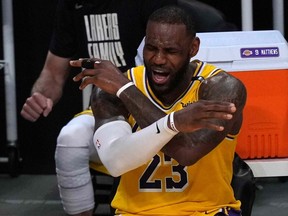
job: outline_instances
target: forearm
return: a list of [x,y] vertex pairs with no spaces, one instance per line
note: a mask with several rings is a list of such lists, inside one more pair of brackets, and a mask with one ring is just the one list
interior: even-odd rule
[[112,176],[119,176],[144,164],[150,160],[156,154],[160,151],[163,146],[177,134],[177,132],[170,130],[167,126],[168,115],[142,130],[132,133],[131,126],[127,122],[119,120],[110,122],[101,126],[96,131],[93,138],[93,141],[102,162]]
[[155,106],[143,93],[134,86],[131,86],[121,93],[120,98],[123,103],[124,103],[127,109],[132,115],[135,119],[138,125],[142,128],[144,128],[149,125],[161,118],[165,116],[166,114]]
[[32,94],[36,92],[40,93],[46,97],[52,99],[55,105],[55,103],[61,98],[64,85],[66,81],[69,74],[69,59],[67,58],[63,58],[55,55],[49,51],[46,58],[45,64],[42,71],[39,77],[35,83],[32,89]]
[[56,81],[53,77],[45,76],[47,75],[43,75],[42,76],[43,72],[38,79],[36,81],[33,86],[31,91],[31,95],[34,93],[40,93],[46,97],[51,99],[55,105],[58,102],[62,95],[63,91],[63,85],[64,85],[61,81],[60,83]]

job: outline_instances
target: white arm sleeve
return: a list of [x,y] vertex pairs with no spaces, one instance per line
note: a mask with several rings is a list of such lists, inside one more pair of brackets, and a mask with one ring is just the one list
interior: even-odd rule
[[125,121],[119,120],[107,123],[98,128],[94,134],[93,141],[102,162],[112,176],[119,176],[144,164],[151,159],[160,151],[162,147],[172,139],[178,132],[173,131],[167,127],[167,116],[160,119],[149,126],[137,132],[133,133],[130,125]]

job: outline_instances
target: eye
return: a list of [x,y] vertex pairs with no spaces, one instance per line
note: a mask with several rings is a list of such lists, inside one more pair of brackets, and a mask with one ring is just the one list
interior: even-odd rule
[[156,49],[157,48],[151,45],[145,45],[144,48],[145,50],[150,51],[155,51]]
[[167,48],[169,49],[165,49],[165,52],[169,54],[175,54],[179,53],[179,50],[172,48]]

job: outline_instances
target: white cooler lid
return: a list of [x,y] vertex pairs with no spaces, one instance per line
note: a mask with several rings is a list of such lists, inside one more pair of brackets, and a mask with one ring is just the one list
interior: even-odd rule
[[287,42],[281,33],[276,30],[268,30],[266,31],[244,31],[224,32],[198,33],[197,35],[201,40],[200,47],[198,54],[192,59],[197,59],[211,63],[228,71],[264,70],[279,69],[288,69],[288,46]]

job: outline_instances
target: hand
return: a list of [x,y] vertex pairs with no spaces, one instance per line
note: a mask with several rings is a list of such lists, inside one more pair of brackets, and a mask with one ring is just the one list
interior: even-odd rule
[[185,108],[181,110],[174,113],[175,117],[175,126],[179,131],[184,132],[191,132],[203,128],[214,129],[212,130],[220,131],[224,130],[224,126],[220,124],[221,121],[211,121],[214,120],[229,120],[233,118],[233,114],[236,110],[236,106],[232,103],[226,102],[208,101],[204,100],[200,100],[191,104]]
[[82,90],[89,84],[93,84],[105,91],[111,94],[115,95],[118,90],[124,85],[129,82],[129,81],[116,66],[109,61],[105,60],[95,59],[80,59],[78,60],[70,61],[70,65],[73,67],[81,67],[85,69],[73,78],[74,81],[80,81],[82,78],[82,82],[79,88]]
[[42,115],[46,118],[51,111],[53,106],[53,101],[49,98],[48,98],[41,94],[36,92],[37,93],[33,93],[31,97],[27,98],[25,104],[24,104],[22,109],[21,112],[22,117],[23,117],[28,120],[34,122]]

